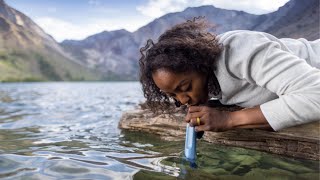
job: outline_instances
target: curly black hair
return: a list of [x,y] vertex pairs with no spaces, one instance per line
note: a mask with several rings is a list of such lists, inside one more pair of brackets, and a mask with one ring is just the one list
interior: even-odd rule
[[151,39],[148,40],[146,46],[140,49],[141,54],[142,56],[139,61],[140,69],[140,81],[146,102],[147,106],[155,113],[158,109],[166,110],[170,107],[172,100],[175,101],[177,106],[180,105],[178,101],[170,97],[161,91],[156,85],[152,77],[152,73],[159,69],[163,68],[178,73],[189,72],[191,71],[201,73],[207,76],[208,92],[217,96],[220,92],[220,86],[214,74],[215,66],[215,61],[223,49],[223,45],[219,43],[215,35],[208,32],[207,30],[210,25],[202,18],[196,18],[174,26],[166,31],[158,38],[158,42],[154,43]]

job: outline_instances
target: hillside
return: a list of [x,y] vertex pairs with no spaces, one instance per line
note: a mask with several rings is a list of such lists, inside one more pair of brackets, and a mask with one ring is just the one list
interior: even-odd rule
[[10,7],[2,0],[0,0],[0,81],[45,81],[52,80],[56,81],[65,80],[97,80],[101,78],[100,73],[97,73],[84,66],[82,66],[76,61],[72,61],[57,42],[49,35],[45,33],[42,29],[29,18],[22,13]]
[[134,32],[129,32],[123,29],[112,31],[106,31],[90,36],[83,40],[66,40],[59,44],[51,36],[47,34],[36,24],[32,20],[22,13],[10,7],[2,0],[0,0],[0,81],[40,81],[83,80],[136,80],[138,76],[138,60],[140,57],[139,50],[149,38],[156,40],[160,34],[174,25],[199,16],[205,16],[208,21],[216,25],[214,33],[218,34],[232,30],[243,29],[268,32],[280,38],[284,37],[297,38],[305,38],[309,40],[320,39],[319,10],[319,0],[309,0],[305,1],[297,0],[292,0],[287,3],[276,11],[272,13],[261,15],[254,15],[242,11],[228,10],[223,9],[212,6],[206,6],[187,8],[183,12],[170,13],[158,18]]

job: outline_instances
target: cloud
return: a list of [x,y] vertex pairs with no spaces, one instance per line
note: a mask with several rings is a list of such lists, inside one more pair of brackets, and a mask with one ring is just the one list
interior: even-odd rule
[[212,5],[219,8],[237,10],[242,10],[254,14],[262,14],[271,12],[276,11],[279,7],[283,5],[290,0],[240,0],[236,1],[232,0],[149,0],[146,5],[141,5],[136,8],[139,12],[146,16],[156,18],[171,12],[183,11],[186,7],[195,7],[205,5]]
[[156,18],[161,16],[167,13],[172,12],[182,11],[184,9],[190,4],[189,0],[149,0],[149,1],[146,5],[138,6],[136,9],[144,15],[147,16]]
[[70,38],[78,38],[82,36],[83,36],[83,31],[79,30],[82,29],[73,24],[56,18],[48,17],[42,17],[40,18],[36,18],[34,21],[47,33],[51,35],[58,41],[60,41],[67,37]]
[[262,14],[269,13],[275,11],[289,1],[290,0],[240,0],[236,1],[232,0],[199,0],[201,4],[208,5],[214,5],[215,7],[227,9],[232,10],[241,10],[249,13],[256,14]]
[[57,12],[57,8],[53,7],[49,7],[48,9],[47,7],[47,11],[50,13],[56,13]]
[[[255,14],[261,14],[275,11],[289,0],[241,0],[237,1],[231,0],[147,0],[147,4],[136,7],[138,13],[134,14],[124,14],[110,18],[110,15],[102,16],[93,19],[88,17],[84,20],[77,22],[63,20],[63,18],[58,18],[49,16],[39,17],[34,19],[37,24],[47,33],[53,36],[58,42],[68,39],[74,39],[78,40],[83,39],[89,36],[106,30],[109,31],[121,29],[125,29],[132,32],[152,21],[154,19],[168,13],[182,11],[188,7],[195,7],[203,5],[214,5],[215,7],[227,9],[241,10]],[[102,2],[99,0],[88,0],[87,2],[91,5],[96,6],[95,11],[112,13],[117,15],[119,10],[114,10],[110,8],[106,8],[102,6],[97,6]],[[56,7],[50,10],[52,13],[57,11]]]
[[89,0],[88,3],[90,5],[94,6],[98,6],[102,3],[98,0]]
[[76,24],[56,18],[50,17],[41,17],[34,20],[44,31],[52,36],[59,42],[60,42],[66,39],[71,39],[80,40],[94,34],[99,33],[106,30],[109,31],[123,29],[130,31],[134,31],[138,28],[148,23],[151,20],[147,18],[142,19],[142,18],[129,17],[108,19],[94,19],[85,25],[81,24]]

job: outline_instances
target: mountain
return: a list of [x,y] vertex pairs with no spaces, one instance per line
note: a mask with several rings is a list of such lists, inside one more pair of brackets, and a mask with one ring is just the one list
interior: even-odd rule
[[[66,51],[73,55],[75,59],[91,68],[95,69],[103,73],[106,79],[111,79],[132,80],[131,75],[135,73],[137,68],[135,65],[136,61],[128,61],[128,58],[136,58],[127,53],[130,52],[135,52],[137,47],[131,33],[127,31],[122,29],[123,30],[111,31],[109,32],[105,31],[95,35],[89,37],[81,41],[69,40],[65,40],[62,44]],[[120,73],[122,77],[118,77]]]
[[32,20],[22,13],[10,7],[2,0],[0,0],[0,81],[35,81],[58,80],[97,80],[101,78],[100,73],[97,73],[85,66],[80,65],[78,61],[74,61],[56,41],[51,36],[47,34],[36,24]]
[[282,7],[279,8],[278,11],[265,15],[261,15],[258,21],[256,26],[252,29],[254,30],[267,32],[281,38],[283,37],[298,38],[305,38],[309,40],[314,40],[320,38],[320,34],[319,23],[320,19],[319,10],[320,6],[319,4],[319,0],[307,0],[303,1],[299,0],[291,0]]
[[106,31],[89,37],[81,41],[69,40],[63,41],[61,44],[68,53],[72,57],[83,64],[92,68],[96,68],[107,76],[111,74],[120,79],[137,79],[138,70],[139,48],[144,46],[146,40],[150,38],[154,40],[167,29],[177,24],[185,21],[194,17],[205,16],[208,21],[216,25],[215,32],[217,34],[232,30],[243,29],[268,32],[280,38],[284,37],[297,38],[303,37],[309,40],[320,39],[319,24],[319,0],[308,0],[304,1],[298,0],[291,0],[275,12],[262,15],[255,15],[240,11],[220,9],[213,6],[205,6],[188,8],[181,12],[167,14],[155,20],[132,33],[122,30],[112,31],[108,32]]

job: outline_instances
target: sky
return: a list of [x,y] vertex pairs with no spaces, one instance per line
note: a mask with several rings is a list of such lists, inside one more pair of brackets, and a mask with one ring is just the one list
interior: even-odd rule
[[253,14],[265,14],[275,11],[290,0],[203,0],[5,0],[7,4],[25,14],[38,24],[44,31],[60,42],[66,39],[70,39],[81,40],[91,35],[105,31],[109,31],[121,29],[125,29],[132,32],[160,17],[168,13],[182,11],[188,7],[196,7],[204,5],[212,5],[218,8],[233,10],[241,10]]

